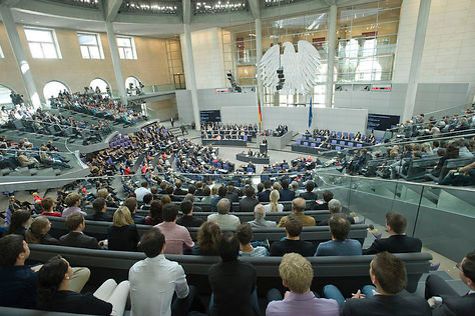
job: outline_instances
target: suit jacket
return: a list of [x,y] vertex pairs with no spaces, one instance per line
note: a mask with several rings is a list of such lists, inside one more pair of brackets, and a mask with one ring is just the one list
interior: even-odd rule
[[293,191],[289,189],[282,189],[280,192],[280,201],[292,201],[295,197],[295,191]]
[[317,193],[313,192],[304,192],[300,194],[300,197],[306,200],[313,200],[313,201],[317,200],[318,196],[317,197]]
[[254,211],[254,207],[260,202],[255,198],[252,198],[246,197],[239,201],[239,211],[242,212],[252,212]]
[[[341,215],[346,216],[347,220],[351,223],[349,224],[355,224],[355,222],[354,218],[350,216],[343,213],[335,213]],[[318,223],[318,226],[329,226],[329,218],[323,220]]]
[[180,188],[175,188],[174,193],[173,191],[173,195],[185,195],[189,192]]
[[371,246],[367,249],[363,249],[363,255],[378,254],[376,253],[387,251],[391,253],[401,253],[420,252],[422,247],[422,243],[420,239],[411,237],[404,235],[393,235],[387,238],[376,239]]
[[67,234],[60,237],[60,245],[64,246],[75,247],[83,248],[98,249],[98,242],[96,238],[89,236],[85,235],[84,233],[78,232],[71,232]]
[[414,294],[405,293],[401,293],[393,296],[377,295],[369,298],[359,299],[350,299],[345,302],[341,316],[383,316],[387,315],[394,316],[431,316],[431,310],[425,299]]
[[471,293],[463,296],[442,296],[444,302],[438,307],[432,310],[432,316],[458,316],[473,315],[475,312],[475,293]]
[[258,198],[259,201],[262,202],[270,202],[269,197],[271,190],[267,189],[268,190],[265,190],[257,194]]

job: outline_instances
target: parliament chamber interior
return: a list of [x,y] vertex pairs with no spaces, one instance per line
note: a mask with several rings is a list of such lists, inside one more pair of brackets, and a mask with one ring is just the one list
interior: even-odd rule
[[0,315],[87,315],[336,316],[340,315],[389,316],[475,316],[475,19],[475,0],[0,0]]

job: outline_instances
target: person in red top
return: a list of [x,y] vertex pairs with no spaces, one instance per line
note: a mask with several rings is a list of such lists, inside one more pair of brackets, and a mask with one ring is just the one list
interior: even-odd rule
[[49,198],[46,198],[41,201],[41,205],[43,209],[41,215],[45,216],[60,217],[63,215],[59,212],[53,210],[55,205],[55,203],[53,199],[48,197]]

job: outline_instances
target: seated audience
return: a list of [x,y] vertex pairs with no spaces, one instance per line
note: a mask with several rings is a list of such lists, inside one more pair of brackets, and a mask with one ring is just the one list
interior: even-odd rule
[[178,213],[178,207],[174,204],[169,203],[163,206],[163,222],[155,226],[154,227],[159,229],[165,237],[166,241],[164,253],[169,254],[183,254],[183,249],[190,249],[194,246],[194,242],[191,238],[189,231],[184,227],[176,224],[176,221]]
[[162,216],[162,202],[159,200],[153,200],[150,205],[149,215],[146,216],[144,220],[144,224],[147,225],[151,225],[155,226],[163,221]]
[[276,223],[272,221],[269,221],[265,220],[265,217],[266,213],[263,205],[259,203],[254,208],[254,220],[249,222],[248,222],[251,226],[253,228],[274,227],[276,227]]
[[264,188],[265,189],[257,194],[259,202],[269,202],[270,200],[269,198],[271,190],[272,190],[272,182],[270,181],[265,181],[263,184]]
[[239,225],[236,231],[236,236],[239,241],[240,247],[239,255],[242,256],[259,257],[268,256],[269,254],[268,250],[264,246],[259,246],[253,247],[251,243],[253,237],[252,228],[247,222],[243,224]]
[[283,299],[280,292],[276,289],[271,289],[268,293],[267,297],[269,302],[266,309],[266,316],[283,316],[306,315],[331,316],[339,316],[340,312],[338,304],[335,300],[330,299],[320,298],[313,293],[310,288],[314,277],[314,273],[312,265],[307,259],[296,253],[290,253],[284,255],[279,266],[279,274],[282,280],[283,286],[289,289]]
[[283,204],[278,203],[279,199],[280,199],[280,195],[278,190],[272,190],[269,196],[270,203],[266,205],[264,205],[264,208],[266,212],[282,212],[284,208]]
[[239,203],[239,211],[242,212],[251,212],[255,209],[254,208],[259,202],[255,196],[255,189],[251,186],[249,185],[244,188],[244,191],[245,197],[240,200]]
[[180,180],[176,180],[175,183],[175,188],[173,192],[173,195],[185,195],[189,192],[187,191],[182,189],[182,181]]
[[139,236],[136,225],[135,225],[130,212],[126,206],[121,206],[114,212],[113,219],[113,224],[108,230],[108,250],[127,251],[136,251],[139,240]]
[[127,207],[132,215],[133,219],[135,224],[144,224],[145,222],[145,217],[140,215],[136,214],[136,212],[138,208],[137,199],[134,197],[129,197],[124,201],[123,205]]
[[123,281],[118,285],[114,280],[110,279],[104,282],[94,293],[83,294],[69,290],[70,286],[70,281],[73,275],[73,271],[68,262],[63,258],[57,256],[52,258],[42,266],[38,273],[38,300],[37,305],[39,309],[43,310],[67,313],[74,313],[100,315],[123,315],[129,291],[129,281]]
[[148,194],[151,194],[151,192],[148,188],[148,183],[147,181],[143,181],[141,184],[141,186],[134,191],[136,200],[142,203],[143,201],[143,197]]
[[184,200],[180,205],[180,208],[183,215],[175,222],[179,225],[186,227],[200,227],[203,223],[205,221],[200,218],[193,216],[194,206],[192,202],[188,200]]
[[211,194],[211,190],[208,186],[204,186],[203,191],[203,198],[201,200],[201,204],[210,205],[211,205],[212,199]]
[[[344,216],[350,223],[351,224],[355,224],[355,221],[353,217],[345,214],[343,212],[343,207],[340,201],[336,199],[331,199],[328,203],[328,209],[331,215],[336,215],[336,214]],[[318,226],[328,226],[329,224],[329,219],[324,219],[318,223]]]
[[332,239],[331,241],[320,243],[314,256],[345,256],[362,255],[361,243],[356,240],[347,238],[351,228],[350,222],[345,218],[347,217],[343,215],[336,214],[331,216],[329,223]]
[[220,240],[218,247],[218,251],[222,262],[212,265],[209,271],[208,277],[212,292],[210,303],[209,312],[210,316],[227,315],[254,316],[254,312],[260,313],[257,300],[256,283],[257,278],[255,268],[250,264],[238,260],[239,248],[239,242],[233,233],[226,233]]
[[41,215],[46,216],[56,217],[60,217],[62,216],[61,212],[54,211],[55,204],[56,204],[54,200],[51,198],[47,197],[42,200],[41,203],[42,210]]
[[218,244],[222,234],[221,230],[217,224],[213,222],[204,222],[200,227],[197,234],[197,245],[193,246],[192,253],[194,255],[211,256],[215,256],[219,255],[218,250]]
[[107,213],[107,207],[106,200],[102,198],[97,198],[93,201],[92,206],[94,211],[93,215],[87,217],[87,219],[89,219],[95,221],[105,221],[109,222],[113,220],[112,219]]
[[316,201],[314,209],[317,210],[327,210],[329,209],[328,204],[333,198],[334,196],[332,192],[327,190],[326,189],[323,193],[323,202],[322,200],[318,200]]
[[308,180],[305,185],[306,192],[301,193],[300,196],[302,198],[305,200],[309,200],[316,201],[318,197],[316,192],[312,192],[315,188],[315,184],[312,180]]
[[[292,202],[292,210],[293,214],[291,216],[295,219],[299,221],[300,221],[303,226],[315,226],[316,222],[314,217],[308,216],[304,214],[304,211],[306,207],[306,202],[303,198],[299,197],[300,198],[295,198]],[[285,216],[280,219],[280,220],[277,226],[280,227],[285,227],[287,220],[288,222],[289,216]]]
[[24,237],[32,221],[31,212],[26,210],[20,209],[15,211],[14,211],[12,215],[11,215],[9,228],[7,234],[15,234],[20,235]]
[[295,191],[290,190],[289,188],[289,184],[288,180],[282,180],[281,182],[282,188],[280,191],[280,201],[292,201],[295,197]]
[[383,252],[376,255],[370,264],[369,275],[374,286],[365,286],[362,290],[358,290],[351,299],[345,300],[340,291],[333,285],[326,285],[323,290],[325,297],[334,299],[343,307],[342,311],[342,315],[347,316],[359,315],[370,316],[388,315],[395,316],[430,316],[431,312],[429,306],[422,297],[409,293],[405,290],[407,279],[406,267],[403,261],[397,257],[387,252]]
[[196,289],[188,286],[185,273],[183,269],[177,262],[166,259],[164,255],[164,251],[166,246],[165,236],[157,229],[151,229],[142,235],[140,242],[140,248],[145,254],[147,258],[136,263],[129,270],[131,314],[136,315],[159,315],[163,316],[180,315],[186,315],[192,306],[197,306],[195,302],[197,298]]
[[283,256],[284,254],[293,252],[298,253],[305,257],[309,257],[314,255],[315,251],[315,246],[310,242],[301,240],[300,235],[303,227],[300,221],[291,216],[285,223],[286,238],[280,241],[273,242],[271,246],[270,253],[271,256]]
[[85,235],[83,232],[85,228],[85,221],[83,215],[79,213],[73,213],[66,218],[65,225],[69,231],[69,233],[60,237],[60,245],[64,246],[86,248],[95,249],[99,248],[97,239],[93,237]]
[[217,209],[217,213],[209,215],[207,218],[207,221],[216,222],[220,226],[221,230],[235,230],[240,223],[240,218],[234,215],[228,214],[231,209],[231,201],[223,197],[216,205]]
[[48,218],[44,216],[39,216],[34,219],[25,235],[25,240],[30,244],[38,244],[55,245],[59,245],[59,241],[48,234],[51,228],[51,224]]
[[387,238],[376,239],[368,249],[363,249],[363,254],[366,255],[374,254],[385,251],[392,253],[420,252],[422,247],[422,243],[420,239],[407,236],[405,233],[407,225],[407,219],[402,215],[397,213],[389,212],[386,215],[386,230],[390,236]]
[[439,276],[435,274],[429,274],[426,280],[425,295],[427,301],[431,307],[433,316],[440,316],[451,315],[458,316],[471,315],[475,310],[475,251],[472,251],[463,258],[461,262],[456,265],[459,272],[460,279],[469,289],[468,293],[462,296],[458,295],[450,285]]
[[148,210],[153,199],[154,196],[151,192],[150,194],[146,194],[143,198],[143,203],[140,209],[144,210]]
[[86,217],[86,212],[82,211],[80,207],[81,203],[81,196],[77,193],[72,192],[74,193],[69,193],[66,197],[64,201],[67,207],[63,210],[62,215],[62,217],[67,217],[72,214],[77,213],[79,213]]

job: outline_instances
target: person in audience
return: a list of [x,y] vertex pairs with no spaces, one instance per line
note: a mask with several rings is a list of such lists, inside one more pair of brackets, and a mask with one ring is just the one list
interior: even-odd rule
[[20,235],[24,237],[27,231],[30,226],[32,221],[31,212],[26,210],[20,209],[15,211],[14,211],[12,215],[11,215],[9,228],[7,234],[15,234]]
[[188,286],[185,273],[183,269],[177,262],[166,259],[164,255],[166,245],[165,236],[157,229],[151,229],[142,235],[140,242],[140,248],[145,254],[147,258],[137,262],[131,267],[129,271],[131,314],[136,315],[158,315],[163,316],[180,315],[187,315],[188,311],[193,308],[197,311],[204,311],[200,302],[199,304],[196,288]]
[[221,230],[235,230],[240,223],[239,217],[229,214],[231,207],[231,203],[228,199],[224,198],[216,204],[217,209],[217,213],[209,215],[208,214],[207,221],[216,222],[220,226]]
[[301,193],[300,196],[302,198],[305,200],[309,200],[316,201],[318,197],[316,192],[312,192],[315,188],[315,184],[312,180],[308,180],[305,185],[306,192]]
[[272,190],[269,196],[270,203],[264,206],[265,211],[268,212],[282,212],[284,207],[283,204],[278,203],[279,199],[280,199],[280,195],[278,190]]
[[92,205],[94,212],[93,216],[89,216],[86,218],[91,220],[98,221],[104,221],[108,222],[112,221],[112,217],[110,217],[107,213],[107,207],[106,200],[103,198],[97,198],[93,201]]
[[140,209],[144,210],[148,210],[150,207],[150,203],[152,202],[154,195],[151,193],[149,194],[144,195],[143,199],[143,203]]
[[146,216],[144,220],[144,224],[146,225],[150,225],[154,226],[162,222],[163,222],[162,215],[162,202],[159,200],[153,200],[150,205],[149,215]]
[[363,254],[366,255],[374,254],[385,251],[392,253],[397,253],[420,252],[422,247],[422,243],[420,239],[412,237],[406,236],[407,219],[399,213],[389,212],[386,215],[386,229],[390,237],[386,238],[376,239],[370,247],[366,249],[363,249]]
[[323,202],[322,200],[318,200],[316,201],[314,209],[317,210],[327,210],[329,209],[328,204],[333,198],[334,196],[332,192],[327,190],[326,189],[323,193]]
[[183,199],[183,201],[190,201],[193,205],[193,211],[196,212],[202,212],[202,208],[201,207],[194,204],[196,199],[194,195],[190,193],[187,193]]
[[239,211],[242,212],[251,212],[255,209],[253,208],[260,202],[256,199],[255,194],[255,189],[250,185],[249,185],[244,188],[244,191],[245,197],[239,201]]
[[163,205],[163,222],[155,226],[154,227],[159,229],[164,236],[165,236],[166,242],[164,253],[169,254],[183,254],[183,249],[190,249],[194,246],[194,242],[191,238],[189,231],[184,227],[176,224],[176,221],[178,213],[178,207],[174,204],[170,204]]
[[236,236],[239,241],[240,247],[239,256],[261,257],[268,256],[269,253],[266,247],[260,246],[253,247],[251,243],[253,237],[252,228],[248,223],[244,223],[239,225],[236,231]]
[[258,198],[259,202],[268,202],[270,201],[269,197],[272,189],[272,182],[268,180],[263,183],[264,187],[264,190],[258,193]]
[[208,273],[208,277],[212,292],[209,307],[209,313],[211,316],[228,315],[253,316],[255,311],[259,315],[259,309],[257,300],[256,283],[257,278],[255,268],[250,264],[238,260],[239,250],[239,240],[231,233],[227,233],[222,236],[218,245],[218,251],[222,262],[212,265]]
[[203,196],[204,196],[203,187],[204,189],[204,183],[202,181],[198,181],[197,183],[196,181],[196,190],[194,194],[194,195],[198,197]]
[[168,194],[166,194],[162,196],[160,200],[162,204],[162,208],[163,206],[164,205],[170,203],[172,203],[172,200]]
[[74,193],[69,193],[66,197],[64,201],[67,207],[64,209],[62,213],[62,217],[67,217],[72,214],[77,213],[82,214],[83,216],[87,216],[86,212],[82,211],[80,207],[81,203],[81,196],[77,193],[72,192]]
[[426,280],[425,287],[425,297],[429,305],[432,309],[432,316],[443,316],[447,315],[460,316],[471,315],[475,310],[475,250],[465,255],[461,262],[456,265],[456,266],[459,271],[460,280],[469,288],[469,292],[462,296],[458,295],[456,291],[445,281],[438,275],[430,273]]
[[130,212],[126,206],[121,206],[114,212],[113,219],[113,224],[108,230],[108,250],[127,251],[137,251],[137,246],[140,238],[137,229],[136,225],[135,225]]
[[55,201],[51,198],[47,197],[48,198],[44,198],[41,202],[42,211],[40,215],[45,216],[57,217],[61,217],[62,216],[61,212],[54,211],[55,203],[56,205]]
[[94,293],[82,294],[70,290],[70,282],[73,275],[73,270],[67,261],[59,255],[52,258],[42,266],[38,273],[38,291],[37,289],[38,300],[37,305],[39,309],[43,310],[67,313],[94,314],[95,315],[123,315],[129,291],[129,281],[123,281],[118,285],[112,278],[104,282]]
[[272,227],[276,227],[276,223],[272,221],[269,221],[265,220],[266,211],[263,205],[259,203],[254,208],[254,220],[249,222],[248,222],[252,228]]
[[[314,217],[308,216],[304,214],[304,211],[306,207],[306,202],[303,198],[299,197],[292,200],[292,213],[293,218],[298,220],[299,221],[300,221],[303,226],[315,226],[316,222]],[[285,227],[287,220],[288,222],[289,216],[285,216],[280,219],[280,220],[277,226],[280,227]]]
[[225,186],[220,186],[217,191],[218,195],[212,198],[211,203],[211,207],[215,210],[216,210],[218,202],[222,199],[225,198],[227,191]]
[[351,299],[345,300],[340,291],[333,285],[326,285],[323,290],[325,298],[335,299],[342,308],[342,316],[356,316],[360,315],[369,316],[385,315],[398,316],[430,316],[431,312],[428,304],[423,298],[417,295],[408,293],[405,289],[407,282],[407,276],[405,264],[401,259],[387,252],[383,252],[376,255],[370,263],[369,275],[374,286],[368,285],[359,290],[353,295]]
[[212,198],[211,195],[211,190],[208,186],[204,186],[203,191],[203,198],[201,199],[201,203],[205,205],[211,205]]
[[55,245],[59,245],[59,241],[48,234],[51,228],[51,224],[48,218],[44,216],[39,216],[34,219],[25,235],[25,240],[30,244],[38,244]]
[[299,254],[295,253],[289,253],[284,255],[279,266],[279,273],[283,286],[289,289],[285,294],[283,299],[279,290],[275,289],[271,289],[267,294],[267,298],[269,302],[266,309],[266,316],[283,316],[306,315],[331,316],[340,316],[340,311],[337,301],[330,299],[320,298],[311,291],[311,287],[314,276],[314,271],[310,262]]
[[203,223],[205,221],[200,218],[193,216],[194,206],[192,202],[188,200],[184,200],[180,205],[180,208],[183,215],[175,222],[179,225],[186,227],[200,227]]
[[280,191],[280,201],[292,201],[295,197],[295,191],[290,190],[289,188],[289,184],[288,180],[282,180],[281,183],[282,188]]
[[[343,216],[346,217],[350,224],[355,224],[355,219],[351,216],[347,215],[342,212],[343,211],[343,207],[340,201],[336,199],[331,199],[328,203],[328,210],[330,211],[330,215],[333,215],[338,214]],[[318,223],[318,226],[328,226],[329,224],[329,219],[324,219]]]
[[180,180],[176,180],[175,183],[175,190],[173,191],[173,195],[185,195],[189,192],[187,191],[182,189],[182,181]]
[[225,198],[229,199],[232,203],[236,203],[240,201],[239,200],[240,191],[237,190],[232,183],[228,183],[226,187],[226,193]]
[[332,239],[331,241],[320,243],[314,256],[347,256],[362,255],[362,251],[361,244],[356,240],[352,239],[348,239],[348,235],[350,231],[351,227],[350,223],[344,215],[336,214],[330,217],[329,223]]
[[462,167],[456,169],[450,170],[443,180],[439,182],[440,185],[471,186],[475,185],[475,161]]
[[284,254],[293,252],[298,253],[305,257],[309,257],[314,255],[315,251],[314,245],[310,242],[301,240],[300,236],[303,227],[301,222],[297,219],[292,216],[285,222],[285,228],[286,236],[284,240],[278,241],[272,243],[270,251],[270,256],[283,256]]
[[69,233],[60,237],[60,245],[64,246],[86,248],[95,249],[99,248],[97,239],[93,237],[85,235],[83,232],[85,228],[85,221],[83,215],[79,213],[75,213],[70,215],[66,218],[65,225],[69,231]]
[[192,254],[196,255],[209,256],[215,256],[219,255],[218,250],[218,244],[222,234],[220,227],[216,223],[207,221],[202,224],[199,229],[197,235],[197,244],[192,250]]
[[[136,213],[138,207],[137,200],[135,197],[129,197],[124,201],[123,205],[127,207],[132,215],[133,219],[135,224],[144,224],[145,220],[145,217],[137,214]],[[163,200],[162,203],[163,205]]]
[[148,188],[148,183],[147,181],[143,181],[141,184],[141,186],[134,191],[136,200],[142,203],[143,201],[143,197],[148,194],[151,194],[151,192]]

